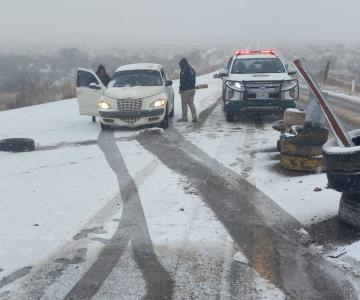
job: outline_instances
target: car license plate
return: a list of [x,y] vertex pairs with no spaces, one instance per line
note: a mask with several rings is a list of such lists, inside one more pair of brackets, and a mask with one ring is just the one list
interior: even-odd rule
[[267,94],[269,93],[263,92],[259,92],[258,94],[257,92],[256,98],[259,99],[267,99],[269,95]]

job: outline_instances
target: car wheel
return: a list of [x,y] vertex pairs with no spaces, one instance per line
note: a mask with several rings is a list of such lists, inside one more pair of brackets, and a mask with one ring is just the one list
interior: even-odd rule
[[15,152],[27,152],[34,151],[35,149],[35,144],[34,140],[26,138],[12,138],[8,139],[0,140],[0,151]]
[[104,130],[110,130],[111,128],[111,126],[103,123],[101,122],[100,121],[101,129]]
[[163,120],[160,124],[160,127],[164,129],[167,129],[169,126],[169,121],[168,106],[166,106],[166,108],[165,115]]
[[234,113],[232,112],[226,111],[225,113],[227,123],[228,122],[234,122]]
[[173,118],[174,116],[174,104],[173,107],[169,115],[169,118]]

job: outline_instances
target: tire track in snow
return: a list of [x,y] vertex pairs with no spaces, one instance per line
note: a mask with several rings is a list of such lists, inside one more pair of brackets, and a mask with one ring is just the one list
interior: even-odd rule
[[129,243],[130,243],[135,260],[143,275],[146,286],[146,292],[145,299],[172,299],[174,287],[174,283],[172,278],[168,271],[162,266],[155,253],[150,236],[141,202],[136,184],[130,175],[116,143],[113,132],[100,131],[98,142],[99,146],[103,152],[109,165],[117,176],[120,192],[124,203],[123,214],[118,227],[115,233],[111,239],[105,246],[96,261],[68,294],[64,299],[89,299],[96,295],[109,275],[116,266]]
[[[138,140],[145,149],[152,153],[169,168],[182,176],[186,176],[197,189],[204,202],[210,207],[234,240],[248,258],[252,265],[263,277],[268,279],[278,287],[282,289],[293,299],[357,299],[353,292],[350,284],[343,278],[343,274],[334,266],[328,263],[318,254],[312,252],[298,242],[299,237],[294,230],[302,226],[279,207],[269,198],[255,187],[239,176],[234,174],[217,162],[210,158],[202,151],[187,141],[174,129],[169,129],[167,135],[145,134],[138,136]],[[235,177],[235,181],[228,178]]]

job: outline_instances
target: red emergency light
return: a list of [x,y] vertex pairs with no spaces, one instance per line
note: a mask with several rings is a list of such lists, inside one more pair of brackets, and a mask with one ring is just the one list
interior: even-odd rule
[[276,49],[266,49],[264,50],[237,50],[235,53],[236,56],[247,55],[263,54],[264,55],[276,55]]

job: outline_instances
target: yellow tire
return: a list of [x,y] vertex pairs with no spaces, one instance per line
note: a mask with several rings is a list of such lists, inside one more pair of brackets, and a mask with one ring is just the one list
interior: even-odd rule
[[294,156],[283,154],[281,156],[281,164],[283,168],[287,170],[303,172],[320,173],[325,171],[325,167],[324,163],[323,158],[322,156],[310,157],[312,158],[298,156]]
[[290,142],[286,140],[282,140],[280,143],[281,149],[281,153],[286,155],[295,156],[307,157],[310,158],[322,155],[322,146],[320,145],[311,145],[295,144]]

